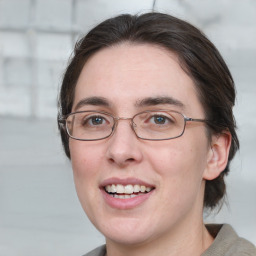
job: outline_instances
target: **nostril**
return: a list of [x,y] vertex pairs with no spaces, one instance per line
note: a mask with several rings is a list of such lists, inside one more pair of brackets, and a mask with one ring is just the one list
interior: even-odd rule
[[112,157],[107,160],[112,164],[118,164],[120,166],[125,166],[129,164],[130,163],[132,163],[136,160],[133,158],[122,159],[118,158],[112,158]]

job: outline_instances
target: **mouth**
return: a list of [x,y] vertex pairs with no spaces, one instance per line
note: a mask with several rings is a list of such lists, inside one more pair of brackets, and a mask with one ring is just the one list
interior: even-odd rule
[[150,192],[154,189],[154,187],[137,184],[133,185],[134,184],[121,185],[123,184],[109,184],[105,186],[104,185],[104,189],[106,193],[107,193],[114,198],[123,199],[127,199],[134,198],[139,196],[144,195]]

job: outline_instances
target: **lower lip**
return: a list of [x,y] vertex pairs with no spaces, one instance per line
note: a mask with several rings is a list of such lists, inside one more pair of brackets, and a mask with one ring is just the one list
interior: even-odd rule
[[154,190],[151,191],[142,195],[139,195],[135,197],[131,198],[123,199],[115,198],[110,195],[103,189],[102,190],[103,198],[104,198],[106,202],[110,207],[118,209],[123,210],[131,209],[139,206],[149,199],[149,198],[152,194]]

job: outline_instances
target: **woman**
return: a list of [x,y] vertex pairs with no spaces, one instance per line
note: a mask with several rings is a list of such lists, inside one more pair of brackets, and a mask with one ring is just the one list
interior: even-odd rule
[[106,255],[110,256],[133,255],[256,255],[255,248],[250,242],[238,237],[233,229],[228,225],[203,225],[203,209],[217,207],[225,193],[224,177],[229,171],[229,165],[239,146],[232,110],[235,99],[235,90],[232,77],[224,61],[214,46],[198,29],[183,21],[168,15],[159,13],[149,13],[138,16],[122,15],[105,21],[93,29],[76,44],[74,55],[65,73],[60,93],[59,127],[64,148],[67,156],[71,159],[77,193],[83,208],[92,223],[106,237],[106,244],[85,255]]

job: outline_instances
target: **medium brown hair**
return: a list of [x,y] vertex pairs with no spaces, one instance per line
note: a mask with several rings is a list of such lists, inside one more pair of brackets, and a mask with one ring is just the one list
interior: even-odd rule
[[[232,109],[235,102],[235,88],[233,79],[228,68],[220,54],[213,44],[210,42],[202,32],[190,24],[184,21],[169,15],[160,13],[148,13],[140,15],[122,15],[106,20],[94,28],[75,45],[74,53],[64,75],[59,97],[59,111],[58,118],[66,115],[70,113],[72,108],[76,84],[83,67],[86,62],[93,54],[101,49],[126,42],[138,44],[150,44],[157,45],[177,54],[182,68],[193,80],[199,96],[200,101],[204,109],[206,119],[211,121],[207,123],[209,135],[214,134],[219,134],[225,131],[229,131],[232,136],[231,148],[229,154],[228,163],[224,171],[214,180],[206,181],[204,204],[205,207],[214,208],[225,195],[225,184],[224,177],[229,171],[229,165],[239,147],[239,141],[235,130],[236,126]],[[59,124],[62,142],[66,154],[70,159],[69,142],[69,138],[63,126]]]

